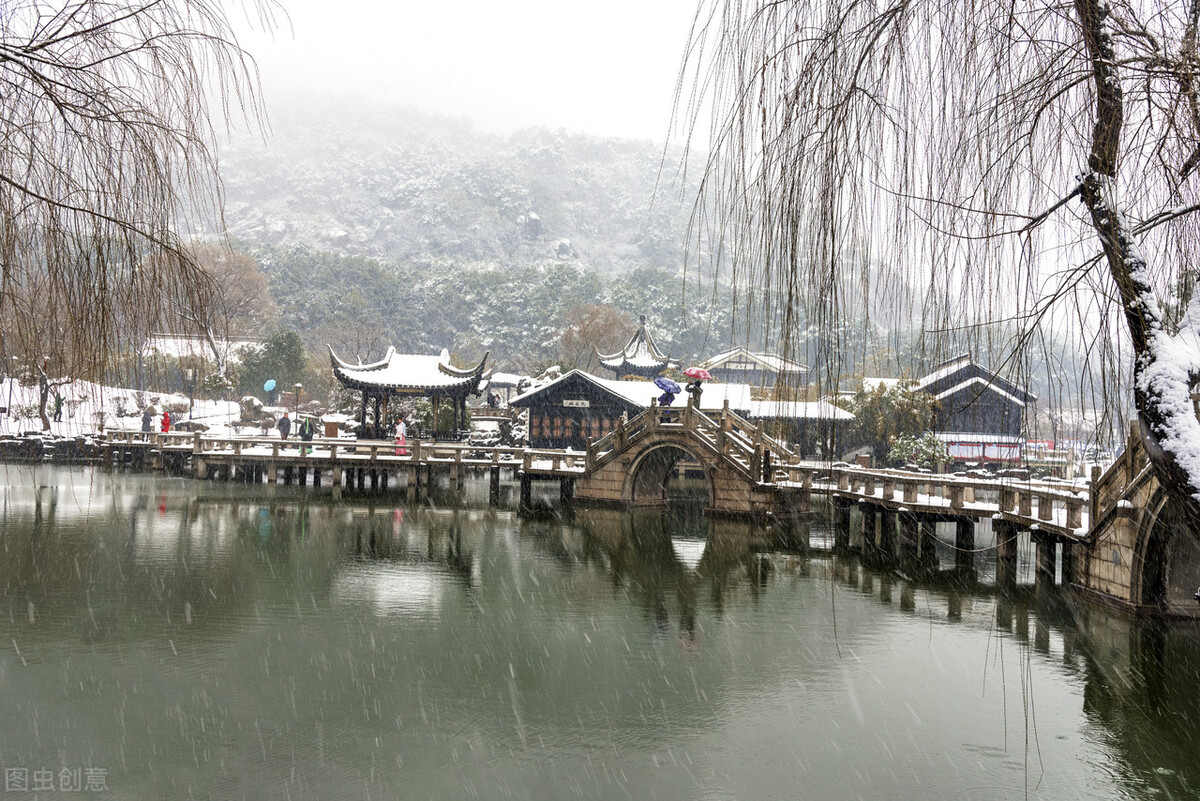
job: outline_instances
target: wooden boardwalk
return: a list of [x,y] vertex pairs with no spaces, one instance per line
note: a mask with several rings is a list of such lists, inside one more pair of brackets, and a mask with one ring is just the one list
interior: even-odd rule
[[[634,478],[649,452],[666,448],[681,449],[711,469],[719,485],[714,495],[762,495],[763,508],[735,504],[720,509],[721,498],[713,498],[719,511],[779,517],[810,510],[812,496],[826,496],[842,506],[868,504],[885,511],[950,521],[989,518],[1065,540],[1081,540],[1087,535],[1090,507],[1087,484],[1060,481],[911,472],[805,461],[783,443],[766,436],[761,427],[730,413],[715,418],[688,408],[669,411],[651,410],[621,423],[611,434],[589,445],[585,452],[475,445],[461,442],[412,441],[402,453],[392,441],[318,437],[307,443],[270,437],[213,437],[191,432],[151,433],[107,431],[101,450],[104,466],[129,465],[211,478],[292,483],[331,488],[336,496],[342,488],[387,489],[393,477],[406,476],[410,484],[428,483],[438,473],[460,481],[468,470],[508,470],[525,481],[556,481],[580,485],[564,490],[564,497],[610,505],[662,501],[658,498],[631,497],[614,483]],[[578,488],[589,483],[602,485],[598,491],[582,494]]]
[[529,510],[535,482],[556,482],[564,505],[623,508],[664,505],[671,478],[683,470],[702,475],[708,490],[708,513],[759,520],[805,544],[814,500],[827,500],[833,511],[834,550],[851,550],[853,523],[855,547],[867,559],[917,570],[936,568],[936,525],[953,523],[957,567],[970,569],[978,525],[986,520],[994,537],[999,582],[1012,581],[1016,571],[1018,537],[1027,537],[1035,548],[1038,579],[1056,574],[1105,603],[1139,614],[1188,605],[1196,580],[1185,568],[1172,568],[1174,531],[1163,494],[1149,466],[1134,430],[1122,457],[1102,474],[1096,470],[1088,481],[1035,480],[1011,470],[1007,475],[913,472],[809,461],[764,433],[763,428],[726,410],[715,416],[684,406],[677,409],[652,409],[620,422],[612,432],[579,451],[484,446],[458,442],[412,441],[407,452],[398,453],[394,442],[319,437],[308,443],[271,437],[211,437],[196,433],[148,434],[110,431],[101,444],[102,461],[109,468],[126,465],[206,478],[300,485],[341,497],[344,491],[385,492],[394,487],[430,487],[443,477],[460,484],[469,471],[486,471],[490,477],[490,499],[498,504],[502,471],[520,482],[520,509]]

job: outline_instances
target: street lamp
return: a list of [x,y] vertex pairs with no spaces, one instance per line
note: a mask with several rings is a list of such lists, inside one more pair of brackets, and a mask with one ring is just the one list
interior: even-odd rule
[[300,394],[302,390],[302,384],[298,382],[294,384],[295,400],[295,413],[298,419],[299,409],[299,400]]
[[193,418],[194,402],[195,372],[195,368],[187,368],[185,371],[185,377],[188,385],[189,397],[189,420]]

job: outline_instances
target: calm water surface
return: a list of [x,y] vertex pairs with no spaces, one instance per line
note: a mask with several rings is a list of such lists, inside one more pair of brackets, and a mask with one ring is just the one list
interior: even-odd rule
[[1001,599],[985,588],[954,590],[872,572],[849,560],[775,552],[758,529],[691,518],[580,513],[572,524],[524,519],[486,506],[487,484],[467,487],[466,502],[332,503],[283,488],[268,498],[263,489],[76,469],[0,465],[0,760],[5,770],[4,798],[235,799],[848,799],[1195,798],[1200,791],[1200,648],[1195,630],[1141,628],[1025,590]]

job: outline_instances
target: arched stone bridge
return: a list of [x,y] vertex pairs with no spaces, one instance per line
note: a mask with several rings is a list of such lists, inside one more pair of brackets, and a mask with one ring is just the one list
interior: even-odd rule
[[613,432],[589,446],[584,474],[575,480],[574,497],[578,502],[595,505],[642,506],[660,504],[667,500],[667,484],[681,462],[702,473],[710,497],[709,510],[717,514],[764,517],[779,511],[781,490],[775,484],[777,466],[785,465],[792,456],[787,447],[764,434],[761,424],[756,426],[727,411],[715,419],[690,406],[678,409],[652,408],[620,424]]

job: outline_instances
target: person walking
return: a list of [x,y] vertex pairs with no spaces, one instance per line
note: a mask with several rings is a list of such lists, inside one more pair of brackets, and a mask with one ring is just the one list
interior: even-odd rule
[[171,424],[171,419],[168,410],[164,408],[163,414],[161,420],[161,433],[169,433]]
[[402,417],[398,422],[396,428],[396,446],[395,455],[399,456],[409,454],[406,445],[407,427]]
[[305,418],[301,421],[300,428],[300,438],[306,443],[305,450],[306,453],[312,453],[311,442],[315,433],[313,418],[310,416]]
[[62,419],[62,413],[64,402],[63,396],[55,389],[54,396],[54,413],[53,420],[59,423]]
[[291,422],[286,411],[278,422],[276,427],[277,427],[281,434],[281,439],[285,442],[288,438],[291,427]]

